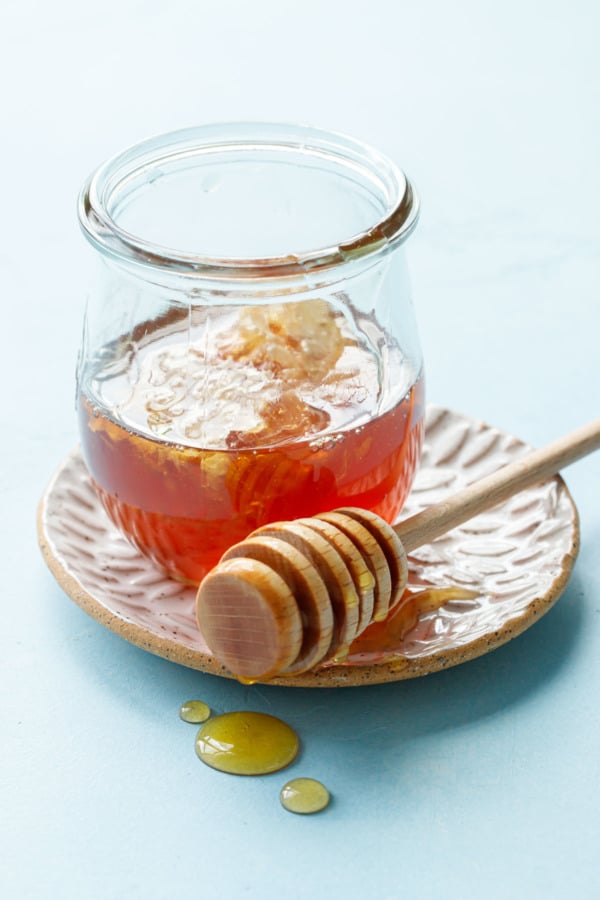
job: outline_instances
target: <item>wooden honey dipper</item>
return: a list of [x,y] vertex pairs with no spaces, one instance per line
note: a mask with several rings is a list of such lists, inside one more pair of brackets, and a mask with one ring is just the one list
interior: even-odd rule
[[373,622],[382,621],[400,602],[408,574],[406,554],[515,494],[556,474],[561,468],[600,448],[600,423],[599,419],[471,484],[448,499],[413,516],[393,527],[375,513],[355,508],[345,508],[294,521],[269,524],[251,533],[244,541],[231,547],[200,585],[197,597],[197,620],[200,631],[214,656],[239,678],[252,681],[303,673],[327,660],[343,659],[351,642]]

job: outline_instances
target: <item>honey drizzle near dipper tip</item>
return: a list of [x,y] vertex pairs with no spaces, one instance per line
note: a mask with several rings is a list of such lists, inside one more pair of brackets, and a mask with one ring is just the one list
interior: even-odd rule
[[[561,468],[600,448],[600,420],[596,420],[539,450],[535,450],[460,491],[448,499],[417,514],[392,527],[376,514],[362,509],[346,508],[300,520],[302,529],[284,521],[260,528],[230,549],[200,585],[197,597],[197,618],[200,631],[214,656],[239,678],[251,681],[298,674],[329,660],[342,660],[352,639],[359,636],[371,622],[382,621],[399,603],[409,574],[405,555],[523,490],[556,474]],[[368,605],[369,586],[372,586],[370,615],[363,615],[362,596]],[[337,551],[333,553],[322,554],[324,545]]]

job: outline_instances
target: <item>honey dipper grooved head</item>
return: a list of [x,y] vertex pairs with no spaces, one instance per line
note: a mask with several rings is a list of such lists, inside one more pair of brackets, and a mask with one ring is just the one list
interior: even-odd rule
[[203,581],[197,594],[197,618],[200,631],[216,658],[235,674],[248,679],[270,678],[279,673],[293,662],[299,653],[303,637],[302,623],[295,599],[284,580],[268,566],[256,560],[239,558],[220,563]]
[[375,537],[385,556],[390,571],[391,581],[391,590],[390,609],[394,608],[401,598],[408,579],[408,561],[402,542],[393,527],[385,520],[374,512],[359,508],[349,507],[336,510],[336,512],[349,516],[359,522]]
[[294,547],[283,540],[253,532],[248,538],[230,548],[222,558],[222,562],[242,557],[259,561],[282,578],[296,603],[302,624],[302,641],[297,657],[289,664],[280,668],[280,674],[298,674],[312,668],[324,660],[330,648],[334,626],[333,611],[326,586],[310,559]]
[[373,617],[374,621],[382,621],[386,617],[389,610],[392,591],[391,575],[385,555],[377,540],[365,526],[356,519],[344,513],[337,511],[333,511],[317,516],[340,529],[352,542],[355,546],[357,555],[362,557],[367,567],[371,572],[375,581],[375,589]]
[[338,655],[340,648],[347,648],[358,633],[360,605],[359,598],[351,574],[342,557],[333,544],[307,524],[311,520],[298,520],[290,522],[272,524],[261,527],[255,534],[259,536],[271,536],[287,542],[307,557],[322,578],[329,596],[334,620],[333,635],[327,658]]
[[274,523],[257,530],[227,551],[216,568],[204,579],[198,591],[197,614],[199,627],[212,653],[236,675],[246,679],[267,680],[277,675],[293,675],[303,673],[328,660],[343,656],[351,642],[373,622],[382,621],[399,600],[406,582],[407,569],[405,552],[393,528],[377,515],[360,509],[348,508],[293,522]]

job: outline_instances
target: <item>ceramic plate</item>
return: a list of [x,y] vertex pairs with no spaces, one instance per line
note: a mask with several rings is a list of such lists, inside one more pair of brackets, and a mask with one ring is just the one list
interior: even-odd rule
[[[376,647],[351,654],[343,664],[327,664],[301,676],[273,679],[272,684],[306,687],[338,687],[394,681],[423,675],[478,657],[523,632],[557,601],[568,580],[578,549],[578,521],[575,506],[562,479],[557,476],[516,496],[414,552],[410,557],[410,591],[445,592],[451,599],[437,611],[423,615],[412,630],[383,653]],[[66,593],[96,620],[135,645],[180,664],[217,675],[232,677],[211,655],[196,627],[194,615],[195,590],[171,579],[134,549],[110,522],[96,496],[80,453],[76,450],[59,468],[41,501],[38,518],[39,541],[48,566]],[[423,462],[402,516],[410,516],[524,454],[528,448],[519,440],[499,430],[446,409],[428,407]]]

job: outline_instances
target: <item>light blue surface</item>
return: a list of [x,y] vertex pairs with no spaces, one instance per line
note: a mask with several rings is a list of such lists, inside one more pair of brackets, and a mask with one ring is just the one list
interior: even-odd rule
[[[250,688],[180,668],[127,644],[82,613],[56,586],[37,550],[34,511],[51,473],[77,440],[73,407],[73,380],[89,252],[75,222],[75,196],[87,172],[108,155],[150,134],[215,119],[295,119],[353,134],[390,154],[411,174],[423,198],[423,219],[409,246],[418,318],[428,366],[428,397],[540,445],[599,415],[600,159],[598,8],[594,2],[464,2],[241,2],[109,0],[101,4],[4,0],[0,14],[2,106],[2,211],[0,217],[3,326],[1,492],[3,560],[0,896],[76,900],[279,897],[476,898],[597,898],[600,894],[598,869],[600,614],[600,455],[580,462],[565,474],[581,515],[582,548],[573,578],[559,604],[529,632],[487,657],[425,679],[373,688],[320,691]],[[232,778],[204,767],[194,756],[194,728],[178,720],[178,705],[195,696],[219,710],[250,708],[277,714],[299,730],[303,755],[286,773],[253,779]],[[332,807],[316,817],[296,817],[279,808],[278,791],[286,779],[300,774],[321,778],[334,794]]]

